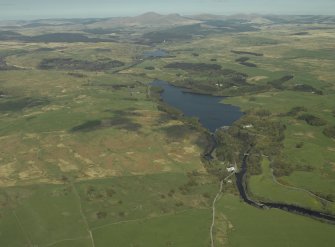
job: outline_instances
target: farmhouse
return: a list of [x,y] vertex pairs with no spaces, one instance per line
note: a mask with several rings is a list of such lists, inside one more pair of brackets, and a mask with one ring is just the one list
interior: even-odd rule
[[235,172],[236,170],[234,166],[230,167],[228,167],[227,170],[229,172]]
[[243,125],[244,130],[245,129],[252,128],[254,126],[251,124],[246,124],[248,125]]

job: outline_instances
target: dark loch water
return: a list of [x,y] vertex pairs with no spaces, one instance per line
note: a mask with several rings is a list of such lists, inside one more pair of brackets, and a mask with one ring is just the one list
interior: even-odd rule
[[190,93],[183,92],[184,88],[175,87],[164,81],[155,81],[151,84],[154,86],[159,86],[163,88],[162,98],[164,102],[180,110],[187,116],[193,117],[197,117],[202,125],[213,133],[215,132],[215,130],[223,126],[230,126],[234,122],[240,118],[243,114],[238,107],[223,103],[224,97],[220,97]]

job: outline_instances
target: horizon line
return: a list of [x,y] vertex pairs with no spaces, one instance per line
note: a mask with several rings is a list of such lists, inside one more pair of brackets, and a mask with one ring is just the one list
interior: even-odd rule
[[102,17],[90,16],[84,17],[86,16],[69,17],[66,16],[62,17],[51,17],[49,18],[37,17],[28,18],[30,17],[19,19],[21,18],[9,19],[1,19],[0,17],[0,22],[11,21],[30,21],[53,20],[70,20],[77,19],[75,20],[84,19],[101,19],[122,18],[127,18],[138,17],[149,13],[156,14],[163,16],[174,15],[179,15],[184,17],[188,17],[205,15],[209,15],[227,17],[238,15],[242,15],[249,16],[253,15],[264,16],[335,16],[335,14],[318,14],[296,13],[260,13],[250,12],[222,13],[212,13],[208,12],[200,13],[177,13],[179,12],[164,13],[157,11],[146,11],[148,12],[143,12],[139,14],[117,15],[113,15]]

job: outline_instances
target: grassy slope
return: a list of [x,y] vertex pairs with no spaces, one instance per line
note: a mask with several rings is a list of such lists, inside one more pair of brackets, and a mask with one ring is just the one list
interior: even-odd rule
[[[184,193],[179,189],[188,182],[188,178],[182,173],[165,173],[160,174],[137,176],[125,176],[117,178],[79,182],[76,186],[80,195],[84,212],[88,217],[89,226],[93,229],[98,229],[106,225],[124,221],[141,219],[146,218],[154,218],[163,214],[170,214],[194,208],[208,208],[209,200],[202,196],[206,192],[211,195],[213,190],[213,184],[209,183],[208,178],[204,177],[203,183],[196,186],[189,187],[189,191]],[[102,218],[97,218],[97,212],[102,212],[106,213],[106,217]],[[87,192],[93,189],[92,193]]]
[[[79,203],[70,187],[66,186],[44,185],[38,185],[30,187],[20,187],[3,190],[1,191],[2,203],[6,203],[11,209],[8,213],[8,209],[1,209],[1,213],[7,215],[0,223],[0,231],[4,236],[0,242],[2,246],[15,246],[15,241],[20,240],[23,242],[29,242],[36,245],[45,245],[63,239],[88,238],[88,232],[86,231],[84,222],[79,210]],[[10,234],[16,234],[18,238],[7,237],[5,234],[8,226],[12,225],[13,220],[16,220],[16,225],[20,226]]]
[[135,222],[128,222],[110,226],[94,231],[94,237],[98,239],[96,242],[96,247],[102,247],[112,243],[116,246],[146,246],[151,247],[158,246],[199,247],[207,246],[209,242],[209,236],[208,231],[211,219],[210,210],[192,210],[179,214],[154,218]]
[[[176,173],[174,174],[161,174],[142,176],[127,176],[118,178],[84,181],[74,185],[69,184],[61,185],[38,185],[8,188],[0,193],[2,205],[8,204],[6,208],[0,209],[1,220],[0,225],[0,242],[0,246],[22,246],[29,242],[36,245],[47,246],[90,246],[90,241],[87,229],[92,230],[95,243],[99,246],[119,242],[121,246],[137,241],[141,243],[152,240],[152,246],[158,243],[174,241],[180,246],[192,246],[193,233],[197,232],[200,247],[209,240],[207,230],[210,224],[210,199],[202,195],[206,192],[210,197],[214,196],[216,187],[207,176],[203,177],[201,184],[190,187],[187,193],[182,192],[179,187],[187,183],[189,178],[185,175]],[[189,229],[184,235],[180,235],[181,229]],[[137,234],[134,238],[125,237],[130,233]],[[152,238],[152,234],[158,234],[159,237]]]

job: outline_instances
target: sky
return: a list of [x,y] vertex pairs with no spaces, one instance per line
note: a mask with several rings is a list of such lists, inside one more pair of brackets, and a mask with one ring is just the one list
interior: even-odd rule
[[5,20],[16,20],[54,18],[74,18],[97,17],[132,16],[152,11],[164,14],[171,13],[177,13],[186,15],[207,13],[216,14],[234,14],[247,13],[270,14],[314,14],[335,15],[335,0],[238,0],[140,0],[0,0],[0,19]]

